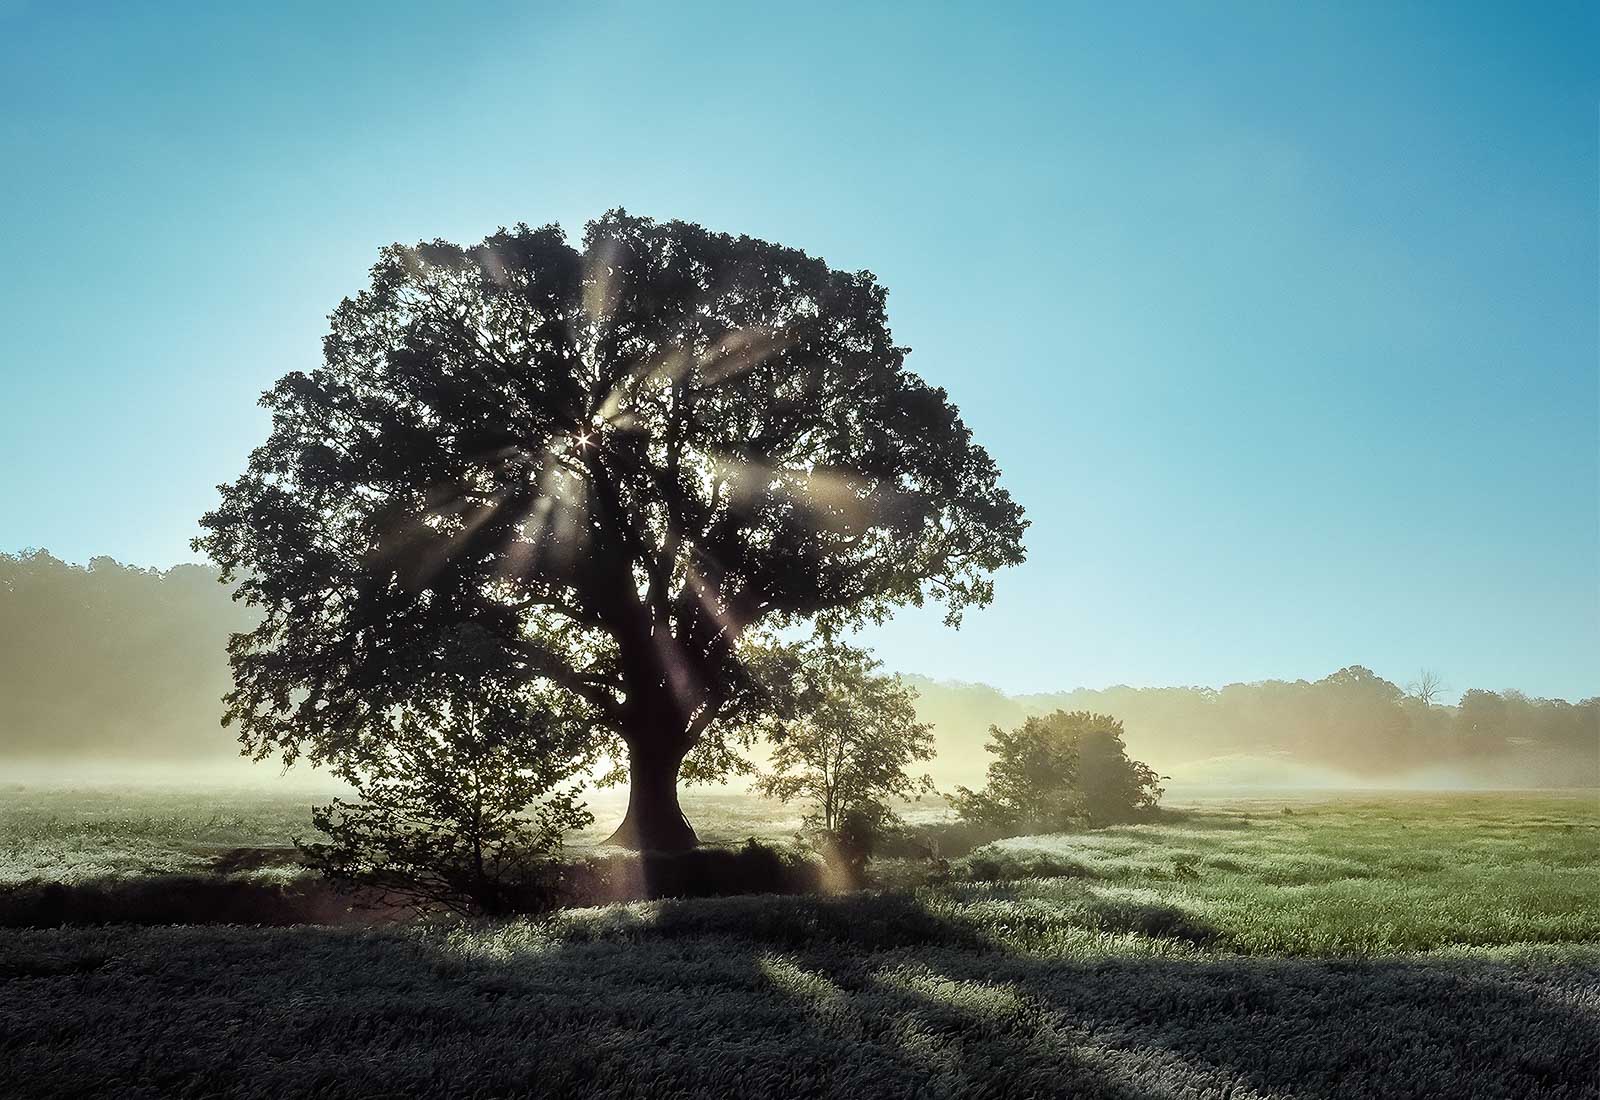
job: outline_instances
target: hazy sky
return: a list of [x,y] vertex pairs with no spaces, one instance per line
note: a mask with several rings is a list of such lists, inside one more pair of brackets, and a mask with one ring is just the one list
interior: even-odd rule
[[144,565],[185,561],[197,518],[267,430],[254,398],[283,372],[316,364],[327,311],[359,287],[381,244],[440,236],[465,242],[512,222],[581,224],[611,206],[767,237],[880,276],[913,368],[949,391],[1031,517],[1028,564],[1001,577],[995,605],[952,634],[931,614],[906,614],[873,637],[892,667],[1025,689],[1314,677],[1355,661],[1402,682],[1427,663],[1453,687],[1508,687],[1575,698],[1600,692],[1600,394],[1597,390],[1597,159],[1600,5],[1110,4],[837,6],[532,5],[0,3],[0,550],[40,545],[72,561],[103,553]]

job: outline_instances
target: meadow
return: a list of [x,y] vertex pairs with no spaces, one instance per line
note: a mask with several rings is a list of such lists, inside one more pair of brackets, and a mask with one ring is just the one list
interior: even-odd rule
[[[1005,840],[941,862],[909,857],[880,861],[877,888],[841,895],[640,901],[502,922],[328,923],[276,927],[114,924],[0,930],[0,1094],[11,1096],[549,1095],[690,1096],[740,1095],[1233,1097],[1600,1096],[1600,811],[1595,794],[1318,795],[1172,800],[1159,821],[1086,833]],[[66,882],[188,873],[296,884],[285,860],[243,860],[241,851],[282,850],[303,826],[304,799],[149,795],[141,800],[12,790],[0,814],[0,871],[10,883],[52,875]],[[755,799],[702,793],[685,805],[707,839],[780,838],[794,827]]]

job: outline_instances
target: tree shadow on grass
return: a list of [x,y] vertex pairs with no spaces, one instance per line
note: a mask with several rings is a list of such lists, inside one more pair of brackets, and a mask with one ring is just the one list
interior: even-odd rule
[[[1432,961],[1306,961],[1208,956],[1059,961],[1000,950],[991,924],[900,894],[832,898],[745,898],[645,904],[564,914],[550,922],[388,929],[99,928],[20,931],[0,940],[0,1078],[24,1096],[613,1096],[1110,1097],[1595,1096],[1600,1064],[1600,974],[1594,966]],[[1101,913],[1099,931],[1137,931],[1182,952],[1208,939],[1207,929],[1131,908]]]

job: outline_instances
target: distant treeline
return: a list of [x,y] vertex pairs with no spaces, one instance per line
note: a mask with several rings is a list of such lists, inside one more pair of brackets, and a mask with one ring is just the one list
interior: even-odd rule
[[1095,711],[1114,715],[1124,721],[1130,751],[1168,771],[1195,762],[1229,757],[1282,758],[1299,766],[1329,769],[1354,780],[1414,775],[1513,786],[1600,786],[1600,697],[1578,702],[1531,698],[1519,691],[1466,690],[1456,706],[1429,702],[1361,666],[1350,666],[1316,681],[1267,681],[1210,687],[1081,689],[1053,694],[1007,697],[985,686],[914,681],[924,697],[918,713],[941,728],[940,752],[953,764],[988,724],[1015,725],[1028,716],[1057,709]]
[[87,568],[63,562],[40,550],[0,556],[0,756],[16,759],[173,760],[217,760],[238,755],[231,735],[219,727],[222,696],[231,686],[225,651],[228,635],[255,625],[249,609],[233,602],[211,566],[182,565],[163,571],[125,566],[108,557],[95,557]]
[[[1578,702],[1530,698],[1516,691],[1467,690],[1455,707],[1428,702],[1359,665],[1314,681],[1240,683],[1220,688],[1113,688],[1011,697],[985,686],[943,683],[913,677],[921,720],[934,722],[941,757],[930,768],[940,783],[980,781],[988,760],[982,749],[990,724],[1013,728],[1028,716],[1060,709],[1109,713],[1124,721],[1130,753],[1166,772],[1197,761],[1229,756],[1278,757],[1360,779],[1452,770],[1477,782],[1535,786],[1600,785],[1600,698]],[[0,758],[216,762],[237,754],[231,734],[218,728],[221,697],[231,686],[224,653],[227,636],[255,624],[250,610],[234,602],[209,565],[181,565],[165,571],[129,567],[102,556],[84,567],[61,562],[42,550],[0,555]]]

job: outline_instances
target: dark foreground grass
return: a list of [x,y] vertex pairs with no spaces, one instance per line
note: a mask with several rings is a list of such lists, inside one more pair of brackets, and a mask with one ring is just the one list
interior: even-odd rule
[[1331,960],[1230,957],[1204,951],[1169,930],[1109,931],[1063,956],[1030,951],[983,912],[899,894],[664,902],[572,912],[544,922],[413,928],[111,928],[20,931],[0,936],[0,1090],[14,1097],[727,1096],[986,1097],[1595,1097],[1600,1079],[1600,951],[1572,946],[1447,953],[1430,957]]

